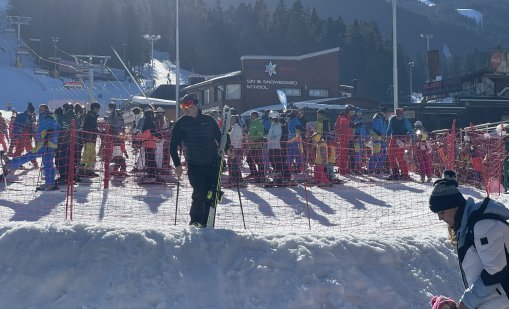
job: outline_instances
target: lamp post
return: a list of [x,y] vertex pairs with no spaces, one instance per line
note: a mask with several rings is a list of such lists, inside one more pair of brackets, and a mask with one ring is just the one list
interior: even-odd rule
[[123,49],[123,61],[127,60],[126,59],[126,47],[127,43],[122,43]]
[[393,26],[393,98],[394,110],[395,112],[398,107],[398,71],[397,50],[397,17],[396,12],[397,4],[397,0],[392,0],[392,4]]
[[151,69],[153,69],[154,61],[154,43],[160,39],[161,39],[161,37],[160,35],[156,35],[150,34],[152,35],[147,34],[143,35],[143,38],[151,42]]
[[55,77],[58,71],[57,70],[57,44],[59,40],[59,37],[57,36],[55,37],[51,37],[53,43],[54,51],[54,71]]
[[412,61],[407,65],[409,65],[410,77],[409,82],[410,80],[410,102],[412,103],[413,86],[413,74],[412,70],[415,65],[416,64]]
[[435,36],[432,34],[420,34],[421,38],[426,39],[427,43],[427,51],[431,50],[430,49],[430,39],[431,39]]
[[427,70],[427,81],[430,81],[429,62],[429,58],[430,44],[430,39],[431,39],[435,36],[432,34],[420,34],[421,38],[426,39],[427,43],[427,54],[426,58]]
[[176,73],[175,90],[176,112],[176,119],[174,120],[178,120],[179,116],[179,104],[180,80],[180,69],[179,48],[179,0],[176,0],[176,54],[176,60],[175,58],[176,65]]

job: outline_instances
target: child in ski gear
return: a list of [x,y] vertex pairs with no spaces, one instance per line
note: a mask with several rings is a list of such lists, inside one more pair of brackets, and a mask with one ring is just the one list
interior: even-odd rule
[[250,175],[247,177],[253,177],[256,182],[265,182],[265,169],[263,161],[263,150],[265,146],[264,131],[264,127],[262,123],[262,119],[259,117],[257,112],[252,112],[250,118],[250,123],[248,133],[248,144],[247,161],[250,171]]
[[390,118],[387,131],[387,135],[390,139],[388,150],[391,173],[389,180],[397,180],[401,178],[404,180],[409,179],[407,162],[404,157],[406,144],[410,137],[414,133],[409,121],[404,115],[404,112],[402,108],[398,108],[395,115]]
[[[183,171],[181,161],[178,152],[178,148],[181,144],[185,149],[184,153],[187,165],[189,181],[193,189],[190,213],[190,224],[206,228],[209,211],[216,193],[220,161],[224,158],[218,158],[218,145],[221,140],[221,131],[213,117],[204,115],[198,105],[198,98],[193,94],[188,94],[179,100],[179,106],[183,111],[184,115],[178,119],[172,132],[170,147],[170,153],[175,166],[175,175],[180,179]],[[226,149],[230,147],[229,137],[226,142]],[[229,152],[229,156],[234,155]]]
[[[13,128],[11,136],[11,146],[13,146],[14,152],[12,155],[13,157],[17,157],[23,154],[23,151],[30,152],[32,149],[32,140],[34,133],[35,112],[35,108],[31,102],[29,102],[26,111],[22,113],[17,115],[15,119],[13,124]],[[33,160],[32,162],[35,168],[39,165],[36,160]]]
[[229,182],[231,186],[238,184],[242,186],[246,186],[243,182],[241,170],[241,162],[243,155],[242,145],[243,143],[243,130],[239,123],[239,115],[235,115],[231,117],[231,123],[230,138],[235,154],[234,158],[229,158],[228,160]]
[[353,142],[353,125],[352,118],[355,112],[355,108],[351,105],[347,105],[343,111],[339,115],[335,123],[335,131],[337,143],[337,165],[339,169],[339,173],[342,175],[348,174],[350,172],[348,167],[350,159],[350,151],[353,147],[352,140]]
[[98,175],[94,172],[96,160],[96,145],[97,135],[99,132],[97,123],[98,113],[100,109],[100,104],[94,101],[90,106],[91,110],[86,114],[84,121],[82,137],[84,145],[84,148],[82,158],[82,163],[85,167],[84,176],[89,177],[97,177]]
[[156,175],[157,166],[156,163],[156,152],[157,144],[160,139],[160,134],[156,131],[156,127],[154,115],[153,110],[148,110],[150,111],[145,112],[145,119],[142,130],[138,137],[142,142],[142,149],[144,149],[145,155],[145,164],[147,175],[139,181],[150,181],[154,182],[159,179]]
[[369,162],[368,169],[370,173],[374,173],[378,174],[383,172],[386,170],[387,152],[387,145],[385,141],[387,136],[388,120],[389,112],[386,106],[382,106],[377,114],[374,115],[372,123],[372,153]]
[[112,161],[114,163],[113,170],[113,175],[120,176],[127,176],[126,167],[127,167],[126,162],[126,158],[129,158],[125,145],[125,137],[122,133],[117,137],[113,137]]
[[6,172],[11,173],[17,169],[22,165],[39,157],[42,157],[45,180],[45,184],[39,188],[42,190],[55,190],[58,188],[55,184],[55,170],[53,162],[55,155],[55,151],[57,147],[60,128],[59,124],[47,105],[41,104],[39,108],[39,126],[37,132],[37,142],[35,147],[30,151],[24,155],[16,157],[6,164],[4,174]]
[[279,113],[275,111],[272,111],[268,114],[271,121],[271,126],[267,135],[267,148],[269,152],[269,156],[270,162],[274,172],[274,183],[279,184],[283,183],[283,181],[290,178],[290,174],[288,168],[286,164],[286,160],[281,151],[281,146],[282,126],[280,122],[280,117]]
[[417,126],[417,124],[421,122],[417,121],[415,126],[416,130],[416,137],[415,152],[418,165],[421,182],[425,182],[427,176],[427,182],[432,182],[432,148],[430,143],[428,140],[428,133],[424,130],[422,126]]
[[431,306],[432,304],[432,309],[458,309],[457,305],[455,301],[447,297],[443,296],[433,296],[430,302]]
[[318,132],[316,132],[310,137],[316,150],[316,156],[314,164],[314,181],[318,186],[329,185],[330,183],[329,177],[327,175],[328,153],[328,145]]
[[508,259],[507,250],[509,246],[509,227],[506,221],[509,217],[509,210],[503,205],[487,198],[482,202],[477,203],[471,198],[465,199],[459,190],[456,175],[453,171],[444,171],[444,178],[436,180],[429,200],[430,210],[438,215],[438,219],[447,223],[451,242],[457,247],[460,268],[466,290],[460,300],[459,309],[466,308],[475,309],[509,309],[508,295],[509,291]]
[[6,139],[9,140],[8,127],[6,122],[2,115],[1,111],[0,113],[0,143],[2,146],[2,148],[3,152],[7,152],[8,149],[6,143]]

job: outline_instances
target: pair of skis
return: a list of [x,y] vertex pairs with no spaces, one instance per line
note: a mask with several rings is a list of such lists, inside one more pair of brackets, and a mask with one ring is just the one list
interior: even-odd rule
[[[210,197],[212,200],[209,212],[207,223],[207,228],[214,228],[215,222],[216,212],[218,203],[222,200],[223,193],[221,190],[221,179],[224,167],[224,156],[227,150],[226,147],[228,136],[228,132],[230,128],[231,120],[231,109],[225,105],[222,112],[223,122],[221,130],[221,137],[218,150],[218,156],[219,164],[218,175],[215,184],[215,190],[212,191],[212,196]],[[244,228],[246,227],[244,217],[239,185],[237,182],[237,187],[244,226]]]

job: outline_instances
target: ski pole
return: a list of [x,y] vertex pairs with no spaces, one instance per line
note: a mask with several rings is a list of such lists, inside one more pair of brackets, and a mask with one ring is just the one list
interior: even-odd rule
[[37,192],[38,191],[37,189],[39,186],[39,182],[41,178],[42,174],[42,170],[40,166],[39,165],[39,169],[38,178],[36,183],[36,187],[35,191]]
[[238,180],[236,183],[237,185],[237,191],[238,193],[240,206],[242,217],[244,228],[245,230],[246,228],[245,219],[243,209],[243,207],[241,199],[240,188]]
[[5,168],[3,156],[4,156],[4,151],[1,151],[0,154],[0,163],[2,168],[3,178],[4,182],[5,190],[8,191],[8,188],[6,178]]
[[174,224],[176,227],[177,221],[178,205],[179,192],[180,184],[180,179],[178,179],[177,182],[177,187],[176,198],[175,215],[175,219]]

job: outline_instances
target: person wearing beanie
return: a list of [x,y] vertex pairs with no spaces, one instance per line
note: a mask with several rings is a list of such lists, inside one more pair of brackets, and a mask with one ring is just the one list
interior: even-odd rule
[[[206,227],[210,208],[215,201],[212,197],[215,196],[215,192],[217,185],[220,163],[223,158],[219,158],[218,153],[218,146],[221,140],[221,131],[214,118],[208,115],[204,115],[198,105],[198,99],[196,95],[192,94],[187,94],[179,100],[179,106],[182,110],[184,115],[177,120],[173,129],[170,141],[170,154],[175,167],[175,175],[180,179],[182,175],[183,171],[182,163],[178,154],[178,146],[185,147],[185,156],[189,181],[193,189],[189,224],[201,228]],[[225,150],[230,148],[230,142],[228,137]],[[229,157],[233,157],[233,150],[228,150]]]
[[465,199],[459,190],[456,175],[453,171],[445,171],[443,178],[434,182],[429,201],[430,210],[438,215],[439,220],[444,221],[448,226],[450,240],[457,250],[460,268],[466,290],[461,297],[458,309],[470,308],[485,309],[509,309],[509,283],[508,260],[509,255],[506,248],[509,248],[509,227],[506,221],[509,217],[509,210],[503,205],[488,198],[481,202],[476,202],[471,198]]
[[430,301],[431,306],[432,304],[432,309],[457,309],[458,307],[455,301],[450,298],[443,296],[434,296]]

